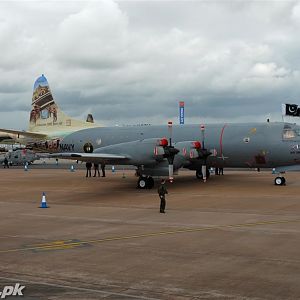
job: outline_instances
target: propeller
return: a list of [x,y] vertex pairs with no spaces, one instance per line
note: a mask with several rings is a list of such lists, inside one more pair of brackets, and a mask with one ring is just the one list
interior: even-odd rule
[[155,147],[154,152],[155,155],[159,157],[159,156],[168,160],[169,168],[169,180],[171,183],[173,182],[174,166],[173,164],[175,155],[179,153],[179,150],[172,145],[172,122],[168,122],[168,126],[169,138],[163,138],[158,141],[158,146],[160,147]]
[[203,124],[202,123],[200,127],[202,138],[202,148],[201,148],[198,150],[199,156],[200,157],[204,160],[204,164],[202,165],[202,169],[203,181],[206,182],[206,167],[207,157],[212,154],[212,153],[205,148],[205,125]]
[[174,171],[174,167],[173,162],[174,164],[174,159],[175,155],[179,153],[179,150],[172,145],[172,127],[173,125],[171,121],[168,122],[169,140],[169,145],[165,150],[165,157],[167,158],[169,165],[169,182],[172,183],[173,183],[174,177],[173,178]]

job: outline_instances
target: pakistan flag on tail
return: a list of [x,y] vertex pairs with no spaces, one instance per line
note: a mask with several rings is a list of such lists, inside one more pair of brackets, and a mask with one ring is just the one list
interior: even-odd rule
[[93,123],[93,118],[89,115],[87,121],[82,121],[71,118],[62,111],[60,109],[54,100],[46,77],[42,75],[35,81],[33,89],[32,106],[30,116],[29,131],[34,132],[41,132],[45,133],[49,132],[58,131],[68,132],[93,127],[97,127],[97,125]]

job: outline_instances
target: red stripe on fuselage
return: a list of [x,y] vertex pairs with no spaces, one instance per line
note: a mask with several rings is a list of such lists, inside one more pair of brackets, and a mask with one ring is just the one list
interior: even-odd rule
[[220,142],[219,140],[220,146],[220,156],[223,157],[223,136],[225,128],[227,125],[226,123],[222,128],[220,136]]

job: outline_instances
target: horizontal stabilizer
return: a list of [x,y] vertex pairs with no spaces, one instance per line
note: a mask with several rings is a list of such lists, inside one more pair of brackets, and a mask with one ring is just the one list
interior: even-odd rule
[[8,140],[16,140],[20,138],[25,137],[31,139],[44,139],[47,135],[39,133],[30,132],[26,131],[22,131],[6,129],[0,129],[0,139],[1,141]]

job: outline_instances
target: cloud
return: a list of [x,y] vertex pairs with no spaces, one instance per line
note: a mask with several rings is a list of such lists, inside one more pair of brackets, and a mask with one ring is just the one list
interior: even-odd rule
[[[297,1],[286,2],[242,1],[227,2],[191,1],[143,1],[139,2],[106,0],[108,1],[22,1],[0,1],[0,41],[1,45],[0,76],[0,102],[2,115],[15,114],[24,115],[30,107],[33,81],[42,73],[46,75],[57,102],[70,115],[82,117],[88,112],[92,112],[97,121],[104,124],[163,123],[170,119],[178,120],[178,101],[185,100],[187,122],[210,121],[224,121],[262,120],[265,115],[280,116],[280,103],[287,99],[297,103],[299,95],[299,47],[300,7]],[[0,127],[26,127],[28,118],[18,118],[17,122],[12,118],[1,118]]]

